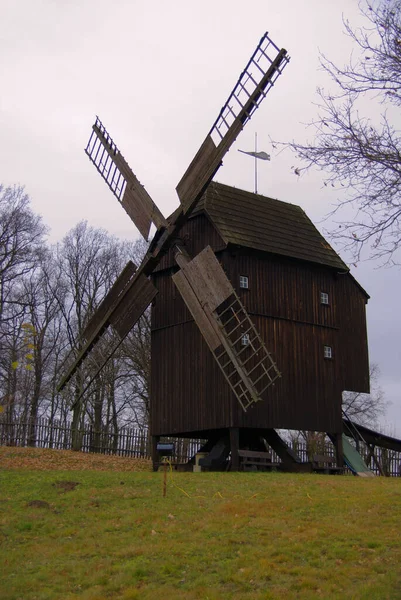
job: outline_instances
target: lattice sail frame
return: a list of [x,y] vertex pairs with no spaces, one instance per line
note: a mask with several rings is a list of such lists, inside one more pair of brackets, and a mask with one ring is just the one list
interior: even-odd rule
[[[184,213],[190,212],[222,163],[222,159],[254,112],[259,106],[289,61],[286,49],[279,50],[266,33],[261,39],[257,48],[248,62],[237,83],[220,112],[208,135],[176,188]],[[277,52],[276,56],[272,58],[271,51]]]
[[[281,374],[256,329],[246,310],[223,270],[211,247],[208,246],[191,261],[181,252],[176,253],[176,260],[181,268],[172,278],[194,319],[231,389],[245,413],[251,405],[261,401],[264,392]],[[246,346],[241,347],[245,335],[247,340]]]
[[[269,37],[266,32],[238,80],[226,103],[222,108],[218,117],[212,127],[209,134],[217,146],[226,135],[238,117],[243,125],[250,119],[253,113],[259,106],[289,61],[285,50],[280,50]],[[269,70],[276,61],[272,74],[264,81]],[[276,54],[272,55],[273,50]]]
[[133,172],[99,118],[97,116],[95,123],[92,127],[92,132],[85,151],[89,158],[122,206],[126,211],[144,238],[148,240],[151,223],[155,224],[158,229],[167,227],[167,222],[150,196]]
[[116,164],[113,159],[118,156],[122,156],[119,150],[98,116],[96,116],[95,123],[92,128],[92,133],[85,149],[85,152],[93,163],[107,184],[110,189],[120,202],[126,188],[127,183],[126,178],[122,171]]
[[[226,345],[223,345],[214,352],[214,356],[226,380],[234,393],[244,412],[253,404],[261,401],[264,393],[281,375],[274,361],[241,301],[235,291],[230,298],[214,311],[219,326],[224,334]],[[233,363],[227,350],[227,346],[233,351],[244,375],[243,377]],[[245,384],[250,381],[252,386]]]

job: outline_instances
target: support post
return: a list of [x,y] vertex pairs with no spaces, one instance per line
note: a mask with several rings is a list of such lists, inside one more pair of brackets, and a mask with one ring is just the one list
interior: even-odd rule
[[154,436],[153,434],[152,439],[152,455],[153,471],[157,471],[158,469],[158,458],[157,445],[160,440],[160,436]]
[[239,428],[230,428],[230,440],[231,462],[231,471],[239,471],[239,453],[238,455],[239,447]]
[[166,457],[163,457],[163,497],[166,497],[167,485],[167,468],[168,464],[167,459]]
[[342,433],[337,433],[333,435],[336,454],[337,467],[341,467],[340,468],[344,467],[344,459],[343,448],[342,437]]

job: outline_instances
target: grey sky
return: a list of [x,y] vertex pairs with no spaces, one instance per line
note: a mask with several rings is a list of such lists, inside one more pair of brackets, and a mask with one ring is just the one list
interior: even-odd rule
[[[246,4],[237,0],[169,0],[130,0],[0,0],[0,134],[0,181],[5,184],[24,183],[34,206],[51,228],[51,240],[56,241],[81,219],[126,239],[140,236],[83,153],[95,114],[99,115],[134,171],[166,216],[178,205],[175,187],[206,134],[263,33],[267,30],[276,44],[287,49],[292,61],[227,156],[216,180],[248,190],[253,190],[253,159],[237,152],[238,148],[252,151],[257,130],[259,149],[273,155],[270,163],[259,162],[259,193],[301,205],[319,228],[322,217],[329,211],[341,191],[323,186],[323,175],[313,172],[299,179],[291,169],[296,159],[288,153],[275,155],[268,138],[285,140],[306,138],[305,124],[315,116],[316,86],[327,84],[318,62],[318,48],[340,64],[348,58],[352,45],[343,33],[342,14],[358,25],[360,19],[356,0],[295,0],[289,1],[255,0]],[[391,404],[386,422],[390,431],[401,436],[401,367],[399,306],[400,270],[377,269],[374,263],[364,263],[352,272],[372,297],[367,308],[371,360],[378,363],[382,372],[381,383]]]

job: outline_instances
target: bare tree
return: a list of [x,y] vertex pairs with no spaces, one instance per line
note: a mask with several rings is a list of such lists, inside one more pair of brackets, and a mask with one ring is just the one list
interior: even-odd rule
[[124,384],[123,394],[126,400],[127,420],[142,428],[149,426],[150,414],[150,388],[151,344],[151,327],[150,308],[141,317],[124,342],[121,349],[120,358],[123,368],[120,376]]
[[[70,349],[73,354],[78,353],[82,347],[84,329],[94,310],[113,282],[116,276],[122,268],[124,252],[121,243],[104,230],[91,227],[85,222],[80,222],[66,235],[63,241],[58,247],[59,283],[56,291],[59,307],[63,315]],[[74,436],[73,445],[75,449],[80,449],[79,429],[84,420],[87,407],[82,401],[75,403],[72,417]],[[80,397],[84,383],[84,373],[78,373],[74,393],[76,400]]]
[[29,361],[31,376],[30,387],[26,389],[25,396],[29,400],[28,417],[29,424],[28,439],[28,445],[35,445],[36,422],[38,417],[40,404],[44,404],[43,410],[47,410],[51,386],[51,380],[53,376],[53,357],[61,338],[61,324],[59,316],[59,306],[54,291],[57,285],[55,265],[49,249],[44,255],[40,264],[22,283],[21,296],[26,306],[26,317],[27,323],[23,324],[28,330],[25,335],[28,341],[28,351],[25,355],[25,359]]
[[388,403],[385,399],[384,393],[380,385],[379,379],[380,375],[380,370],[377,364],[370,364],[370,374],[371,390],[370,394],[354,392],[343,392],[343,409],[347,417],[359,424],[371,427],[377,427],[378,419],[384,415],[387,409]]
[[387,263],[396,262],[401,243],[401,135],[397,113],[401,104],[401,0],[378,1],[364,0],[359,4],[366,25],[355,29],[348,20],[344,20],[345,32],[353,40],[355,50],[348,64],[343,67],[336,66],[327,56],[321,55],[322,67],[334,84],[334,92],[319,87],[319,114],[311,125],[315,135],[313,141],[302,144],[295,142],[290,145],[304,165],[294,169],[297,176],[311,167],[318,167],[327,173],[325,184],[337,188],[340,193],[336,207],[330,216],[349,206],[354,210],[354,219],[342,221],[333,235],[359,259],[364,248],[369,252],[371,258],[378,258]]
[[32,377],[26,368],[23,373],[18,373],[17,368],[20,362],[20,355],[25,343],[23,327],[27,310],[27,302],[25,296],[21,292],[24,280],[29,274],[33,273],[44,252],[46,228],[40,216],[34,214],[30,206],[30,200],[22,187],[5,187],[0,184],[0,337],[2,345],[2,352],[0,358],[0,409],[6,413],[6,418],[11,420],[15,414],[27,405],[27,400],[21,392],[22,381],[26,387]]
[[0,324],[7,320],[6,307],[15,301],[13,290],[22,277],[34,268],[44,248],[44,238],[47,230],[40,216],[34,214],[30,207],[30,200],[23,187],[6,187],[0,185]]
[[[56,294],[65,323],[68,345],[73,357],[82,349],[85,328],[97,307],[114,282],[129,258],[138,263],[138,259],[145,251],[141,242],[129,243],[120,241],[103,230],[90,227],[86,222],[81,222],[70,231],[58,247],[59,276]],[[150,345],[150,324],[143,319],[136,327],[141,339],[134,332],[130,337],[130,344],[119,347],[114,358],[110,361],[83,395],[88,380],[92,374],[87,369],[91,362],[101,364],[109,352],[107,346],[114,334],[111,330],[92,352],[89,359],[77,373],[77,377],[69,384],[70,394],[70,405],[74,404],[72,420],[74,435],[74,448],[80,449],[79,431],[85,420],[90,422],[94,431],[92,446],[98,449],[100,442],[100,432],[106,439],[110,434],[114,440],[122,421],[132,421],[131,414],[140,399],[139,388],[144,396],[144,386],[148,397],[148,375],[145,382],[144,370],[150,371],[149,363],[140,373],[138,350],[133,361],[132,348],[144,342],[146,335],[142,332],[146,326],[148,348]]]

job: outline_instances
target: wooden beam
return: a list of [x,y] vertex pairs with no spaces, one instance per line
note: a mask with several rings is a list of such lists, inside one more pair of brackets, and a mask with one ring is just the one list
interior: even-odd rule
[[[114,327],[122,339],[132,328],[141,315],[158,292],[151,282],[144,276],[143,272],[137,271],[127,286],[117,299],[114,305],[110,306],[107,311],[101,319],[97,319],[92,336],[87,340],[73,364],[61,380],[57,388],[60,392],[65,386],[99,339],[104,331],[110,324]],[[128,299],[134,311],[132,316],[126,314],[126,308],[125,303]],[[142,292],[141,289],[142,285],[146,286]]]
[[90,339],[100,323],[101,323],[108,311],[114,306],[134,275],[136,270],[136,265],[131,261],[129,261],[111,288],[97,308],[94,314],[86,326],[82,335],[82,337],[86,340]]
[[239,428],[230,428],[229,432],[230,434],[230,439],[231,461],[231,471],[239,471]]
[[[126,186],[121,203],[124,208],[143,236],[147,240],[149,235],[150,225],[153,220],[157,228],[167,227],[167,221],[144,187],[137,178],[119,150],[112,146],[97,124],[93,124],[93,130],[114,164],[119,170],[126,181]],[[89,154],[94,163],[98,167],[96,163]]]
[[129,289],[125,295],[124,303],[119,305],[112,313],[109,318],[109,322],[117,332],[120,338],[124,338],[134,326],[158,292],[153,283],[142,274]]
[[197,255],[191,262],[183,262],[182,255],[176,254],[176,260],[180,265],[182,271],[194,291],[202,306],[207,306],[211,313],[235,292],[210,246],[207,246],[204,250]]
[[336,454],[337,467],[342,468],[343,468],[344,464],[343,444],[342,441],[342,433],[335,433],[337,434],[333,434],[332,439],[334,438],[334,443]]
[[213,353],[221,344],[221,341],[209,319],[205,313],[199,301],[187,279],[181,270],[172,276],[173,281],[176,286],[193,317],[208,346]]

